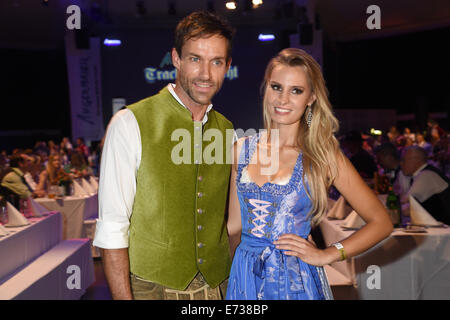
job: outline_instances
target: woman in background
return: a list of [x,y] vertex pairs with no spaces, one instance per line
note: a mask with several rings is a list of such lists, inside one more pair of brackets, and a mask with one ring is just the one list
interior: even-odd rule
[[59,185],[62,180],[70,180],[71,178],[70,174],[64,171],[61,165],[61,160],[59,154],[56,153],[49,156],[46,168],[40,173],[39,178],[39,182],[36,190],[41,193],[46,191],[50,185]]
[[88,177],[93,174],[92,168],[91,168],[87,165],[86,160],[82,153],[78,151],[74,151],[71,156],[70,165],[70,171],[74,178],[81,178]]

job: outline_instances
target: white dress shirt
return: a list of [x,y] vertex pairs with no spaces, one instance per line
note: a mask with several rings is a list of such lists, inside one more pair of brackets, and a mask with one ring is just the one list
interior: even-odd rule
[[[96,232],[93,244],[94,246],[107,249],[113,249],[128,248],[128,233],[133,204],[136,191],[136,175],[140,165],[141,157],[141,142],[139,126],[133,112],[128,109],[124,109],[117,112],[112,118],[108,126],[102,153],[100,170],[99,193],[99,218],[97,219]],[[174,84],[168,84],[168,90],[181,105],[186,108],[174,91]],[[208,107],[202,120],[203,126],[208,120],[208,113],[212,107],[212,103]]]
[[32,190],[33,191],[35,191],[37,186],[37,185],[33,178],[29,172],[27,172],[24,174],[24,178],[27,183]]

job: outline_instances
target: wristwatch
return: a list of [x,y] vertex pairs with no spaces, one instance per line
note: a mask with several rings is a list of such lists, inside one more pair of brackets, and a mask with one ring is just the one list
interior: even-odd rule
[[338,249],[341,254],[341,261],[346,260],[346,256],[345,251],[343,245],[339,242],[338,242],[331,244],[334,246]]

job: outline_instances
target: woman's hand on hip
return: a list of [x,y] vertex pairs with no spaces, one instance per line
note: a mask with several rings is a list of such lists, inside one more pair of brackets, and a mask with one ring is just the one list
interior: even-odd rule
[[276,246],[277,249],[283,250],[283,254],[288,255],[295,256],[299,258],[304,262],[316,266],[321,266],[326,265],[332,262],[331,258],[325,250],[319,249],[316,246],[310,234],[307,240],[299,236],[292,234],[283,234],[277,239],[279,240],[273,242]]

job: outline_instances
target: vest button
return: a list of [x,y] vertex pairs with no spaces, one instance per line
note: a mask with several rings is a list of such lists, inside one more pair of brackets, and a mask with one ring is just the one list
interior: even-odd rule
[[201,146],[198,144],[199,143],[195,144],[195,148],[199,148]]
[[198,243],[198,247],[201,248],[205,247],[204,246],[204,244],[202,243]]
[[201,258],[199,258],[198,261],[199,264],[202,264],[204,260]]
[[204,213],[203,212],[203,210],[199,208],[198,210],[197,208],[197,212],[200,214]]
[[197,194],[200,199],[203,195],[203,193],[202,192],[198,192],[198,194]]
[[202,181],[203,179],[203,177],[202,176],[198,176],[198,181]]
[[198,230],[202,230],[203,228],[203,226],[202,225],[198,225],[197,228]]

